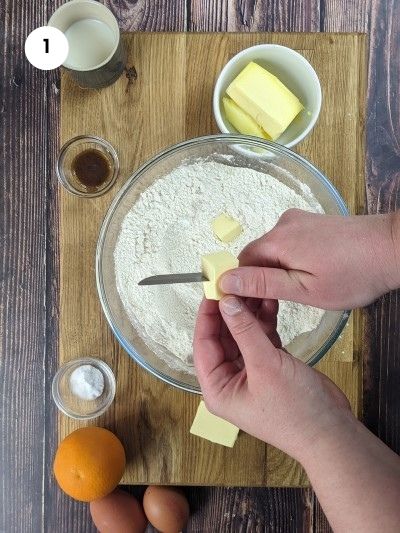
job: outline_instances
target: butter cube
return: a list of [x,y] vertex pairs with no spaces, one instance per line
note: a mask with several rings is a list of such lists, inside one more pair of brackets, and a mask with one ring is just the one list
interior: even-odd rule
[[223,97],[222,100],[226,117],[232,126],[241,134],[257,136],[266,139],[271,140],[271,138],[257,123],[251,116],[240,108],[231,98]]
[[239,432],[239,428],[223,419],[211,414],[206,407],[204,401],[201,401],[194,420],[191,427],[190,432],[192,434],[203,438],[215,443],[223,445],[232,448],[237,438]]
[[227,93],[236,103],[240,108],[251,116],[270,136],[275,141],[287,128],[293,120],[304,107],[295,95],[275,76],[254,62],[250,62],[231,83],[227,89]]
[[202,271],[205,277],[207,277],[209,281],[202,282],[205,296],[207,299],[220,300],[223,295],[218,286],[218,279],[223,273],[231,269],[238,267],[239,263],[238,259],[229,252],[224,250],[202,256],[201,260],[202,264]]
[[212,221],[212,228],[214,233],[218,239],[225,243],[229,243],[238,237],[242,230],[240,223],[231,217],[223,213],[222,213]]

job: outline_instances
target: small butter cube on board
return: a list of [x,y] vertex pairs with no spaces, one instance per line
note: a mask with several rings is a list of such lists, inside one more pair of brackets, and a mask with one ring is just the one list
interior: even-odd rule
[[243,110],[229,97],[223,97],[222,100],[225,113],[227,119],[234,128],[241,134],[257,136],[266,139],[271,140],[271,138],[255,120],[247,113]]
[[190,432],[192,434],[203,438],[215,443],[229,447],[233,447],[239,432],[239,428],[223,419],[212,414],[206,408],[204,401],[201,401],[194,420],[191,427]]
[[225,250],[201,256],[202,274],[210,281],[204,281],[203,286],[205,297],[208,299],[219,300],[224,296],[223,292],[219,289],[218,282],[219,277],[225,272],[231,269],[238,267],[239,263],[238,259],[229,252]]
[[299,100],[278,78],[256,63],[251,61],[229,85],[226,92],[242,110],[251,116],[260,127],[275,140],[284,132],[294,119],[304,108]]
[[242,228],[239,222],[234,219],[226,214],[222,213],[212,221],[212,228],[214,233],[218,239],[225,243],[231,242],[239,236],[242,231]]

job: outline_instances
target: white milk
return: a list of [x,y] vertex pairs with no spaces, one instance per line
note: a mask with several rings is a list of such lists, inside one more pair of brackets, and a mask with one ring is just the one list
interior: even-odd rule
[[74,23],[65,31],[65,35],[69,43],[69,53],[64,64],[70,68],[81,70],[89,69],[102,63],[111,54],[116,42],[116,38],[108,25],[96,19],[83,19]]

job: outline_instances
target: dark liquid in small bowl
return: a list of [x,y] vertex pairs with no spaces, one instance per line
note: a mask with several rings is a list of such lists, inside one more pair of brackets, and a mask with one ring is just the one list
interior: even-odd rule
[[79,182],[90,190],[101,188],[110,178],[111,174],[111,168],[108,159],[99,150],[93,149],[87,149],[76,155],[72,162],[71,168],[74,175]]

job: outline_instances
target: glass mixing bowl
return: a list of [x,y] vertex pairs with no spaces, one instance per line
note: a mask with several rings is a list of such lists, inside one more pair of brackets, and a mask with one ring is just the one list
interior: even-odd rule
[[[143,191],[161,177],[166,175],[182,164],[201,160],[214,161],[234,166],[247,167],[269,174],[303,195],[308,196],[301,185],[306,184],[327,214],[349,215],[347,209],[341,196],[325,176],[305,159],[283,146],[252,137],[240,135],[212,135],[193,139],[168,148],[148,161],[133,174],[112,202],[101,228],[96,251],[96,276],[98,293],[104,313],[113,332],[121,345],[136,362],[155,376],[174,386],[190,392],[201,393],[196,376],[186,372],[172,369],[147,346],[141,336],[140,328],[135,328],[130,321],[122,304],[116,285],[114,263],[114,251],[123,220]],[[317,363],[333,344],[340,334],[348,319],[348,312],[339,312],[327,311],[324,315],[320,324],[315,330],[298,337],[286,348],[294,355],[310,365]]]

